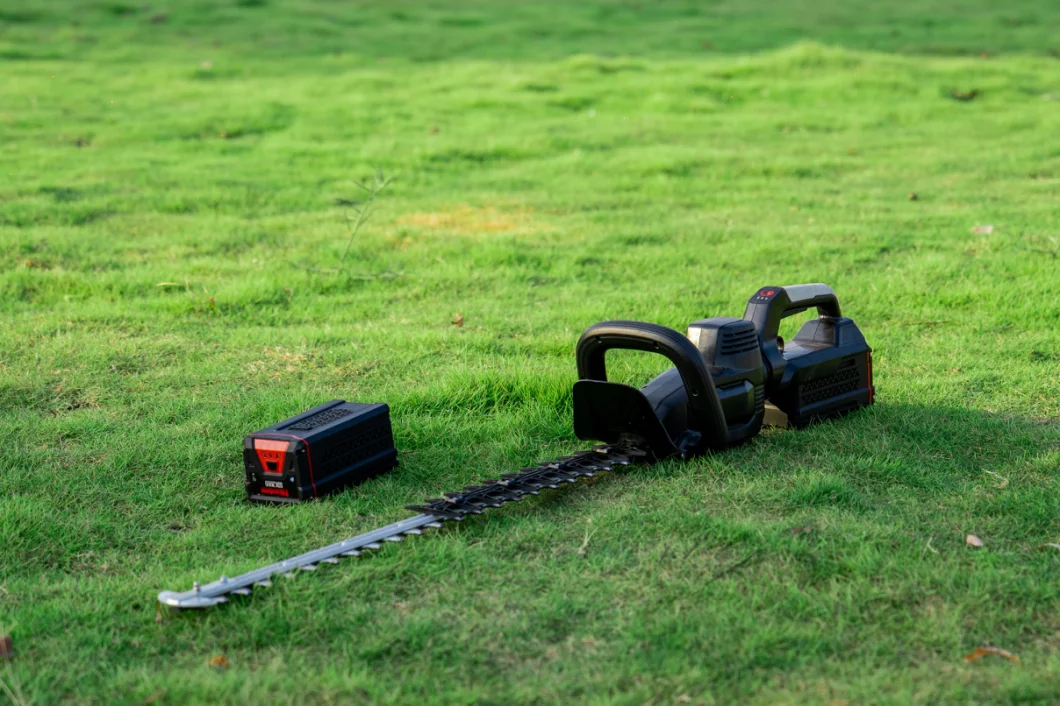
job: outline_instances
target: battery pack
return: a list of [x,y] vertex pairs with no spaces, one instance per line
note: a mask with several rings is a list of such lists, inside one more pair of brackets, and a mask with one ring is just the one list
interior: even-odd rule
[[295,503],[324,496],[391,470],[398,465],[388,405],[359,403],[334,400],[249,435],[244,440],[244,456],[247,494],[250,501],[274,503]]

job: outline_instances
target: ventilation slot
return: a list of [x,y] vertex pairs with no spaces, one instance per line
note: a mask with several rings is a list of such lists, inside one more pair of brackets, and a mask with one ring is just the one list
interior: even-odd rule
[[344,467],[369,458],[392,447],[393,443],[391,432],[384,426],[379,426],[340,443],[330,447],[323,451],[318,462],[322,465],[329,464]]
[[723,329],[719,347],[720,354],[725,355],[737,354],[752,351],[758,348],[757,334],[752,323],[748,322],[742,330],[731,326]]
[[319,413],[300,421],[293,425],[285,428],[292,430],[310,430],[324,425],[353,414],[353,410],[346,408],[334,408]]
[[858,390],[861,386],[860,374],[858,370],[854,359],[850,359],[842,365],[840,370],[832,375],[809,382],[799,388],[800,405],[812,405],[827,399],[844,395]]

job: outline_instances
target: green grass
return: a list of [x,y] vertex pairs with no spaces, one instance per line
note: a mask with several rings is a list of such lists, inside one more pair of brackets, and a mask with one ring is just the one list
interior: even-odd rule
[[[1060,540],[1060,24],[1054,2],[713,2],[171,2],[167,4],[58,2],[0,7],[0,410],[0,631],[12,634],[15,652],[0,679],[30,702],[729,703],[1056,703],[1060,698],[1060,551],[1035,547]],[[578,447],[570,425],[575,341],[582,328],[605,318],[639,318],[680,328],[703,315],[737,315],[760,284],[828,281],[874,347],[878,402],[872,409],[800,432],[774,430],[721,456],[633,469],[289,582],[212,612],[156,617],[156,592],[235,573],[404,517],[403,504]],[[244,434],[334,397],[391,403],[403,466],[396,472],[324,502],[288,508],[249,506],[243,499],[240,441]],[[342,205],[377,168],[394,177],[339,269],[348,238]],[[993,644],[1021,656],[964,663],[963,654]],[[623,374],[640,383],[659,365],[629,355]],[[964,547],[968,532],[984,538],[983,550]]]

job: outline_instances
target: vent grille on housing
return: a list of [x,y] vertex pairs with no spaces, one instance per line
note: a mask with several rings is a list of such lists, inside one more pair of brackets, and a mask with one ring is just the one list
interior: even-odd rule
[[300,421],[294,425],[285,428],[292,430],[310,430],[324,425],[353,414],[353,410],[346,408],[333,408],[319,413]]
[[392,436],[387,427],[382,425],[366,431],[352,438],[330,447],[323,451],[317,462],[323,466],[332,464],[343,467],[364,460],[392,447],[393,443]]
[[733,326],[727,326],[721,330],[721,338],[719,342],[719,352],[723,355],[736,354],[756,350],[758,346],[757,334],[752,322],[746,322],[745,326],[741,327]]
[[851,359],[843,364],[842,369],[832,375],[812,381],[800,386],[799,395],[801,405],[811,405],[829,398],[843,395],[858,390],[860,386],[860,373],[856,365],[855,359]]
[[757,385],[754,389],[754,404],[756,413],[761,411],[764,409],[765,401],[765,385]]

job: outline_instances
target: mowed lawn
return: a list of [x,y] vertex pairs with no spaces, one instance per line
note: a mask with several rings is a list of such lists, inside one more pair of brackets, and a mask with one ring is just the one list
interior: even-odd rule
[[[12,657],[0,660],[0,697],[20,703],[881,703],[1060,703],[1060,54],[1060,12],[1052,1],[817,2],[357,2],[262,0],[6,3],[0,4],[0,563],[0,635],[11,635]],[[641,466],[511,507],[356,561],[303,575],[206,613],[159,613],[155,595],[239,572],[408,516],[403,505],[581,447],[570,426],[575,341],[583,328],[608,317],[647,320],[679,328],[702,316],[737,315],[760,285],[827,281],[874,348],[876,406],[803,431],[769,430],[739,449],[689,462]],[[293,507],[251,506],[243,500],[242,436],[333,398],[390,403],[402,465],[393,473],[325,501]],[[346,205],[378,171],[393,178],[352,240]],[[623,357],[625,379],[642,384],[658,361]],[[991,645],[1019,657],[964,657]]]

